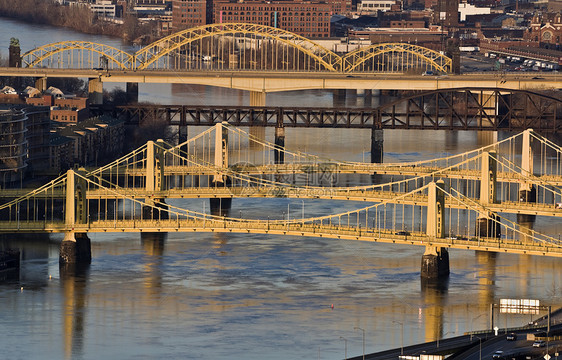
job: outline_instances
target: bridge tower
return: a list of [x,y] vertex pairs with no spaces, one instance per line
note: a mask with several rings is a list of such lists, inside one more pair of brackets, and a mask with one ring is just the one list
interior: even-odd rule
[[[532,129],[528,129],[523,132],[522,137],[522,162],[521,167],[523,176],[532,176],[534,171],[533,166],[533,152],[531,146],[531,135]],[[533,184],[528,181],[524,181],[520,184],[519,193],[519,200],[523,202],[527,202],[536,203],[536,189]]]
[[[76,179],[75,171],[71,169],[67,171],[66,186],[65,211],[65,225],[67,230],[64,235],[64,238],[60,246],[59,255],[59,265],[80,264],[89,264],[91,261],[91,243],[86,233],[76,232],[74,229],[76,224],[86,224],[88,220],[88,209],[86,197],[86,182],[81,178]],[[77,172],[85,172],[82,168]]]
[[160,198],[156,194],[164,189],[164,163],[163,144],[163,140],[160,139],[156,141],[158,145],[157,147],[153,141],[147,141],[146,169],[145,180],[146,191],[151,195],[144,201],[149,205],[143,207],[143,219],[168,219],[167,206],[164,199]]
[[[427,235],[435,239],[444,238],[445,234],[445,196],[444,189],[445,185],[443,180],[430,183],[428,191],[427,224],[426,230]],[[449,276],[449,257],[447,248],[442,247],[429,244],[426,248],[424,255],[422,256],[421,271],[421,275],[422,279],[435,279]]]
[[[497,186],[497,166],[496,151],[491,151],[489,152],[482,152],[481,157],[480,203],[483,205],[492,204],[496,202]],[[476,222],[476,235],[480,237],[501,237],[501,229],[500,224],[496,221],[497,215],[493,213],[481,213]]]
[[[228,168],[228,132],[225,126],[227,123],[222,122],[215,125],[215,155],[214,164],[217,169],[223,169]],[[227,216],[230,210],[232,202],[232,198],[210,198],[210,207],[212,215]],[[230,186],[231,181],[229,177],[219,172],[218,172],[213,175],[213,179],[212,183],[214,187]]]
[[[532,176],[534,171],[533,158],[533,151],[531,145],[531,135],[532,129],[527,129],[522,134],[522,153],[521,174],[528,177]],[[519,187],[519,196],[518,200],[521,202],[532,203],[536,203],[537,199],[537,189],[531,181],[522,180]],[[535,215],[525,214],[517,214],[517,220],[520,225],[524,225],[526,227],[532,228],[534,222],[536,217]]]

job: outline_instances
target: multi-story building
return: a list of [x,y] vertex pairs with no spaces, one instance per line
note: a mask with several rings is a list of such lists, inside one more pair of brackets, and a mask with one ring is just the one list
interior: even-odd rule
[[172,27],[175,32],[187,28],[201,26],[211,22],[210,19],[212,18],[210,9],[211,3],[206,0],[174,0],[172,8]]
[[529,29],[524,35],[524,39],[535,44],[535,46],[560,49],[560,42],[562,38],[562,15],[559,13],[549,13],[542,15],[534,15],[530,23]]
[[244,0],[173,0],[172,25],[174,31],[207,24],[226,22],[244,22],[277,27],[303,36],[316,38],[330,36],[330,17],[335,14],[347,14],[351,12],[352,4],[351,0],[284,0],[274,1]]
[[117,11],[117,6],[111,2],[113,1],[107,0],[97,0],[96,3],[90,4],[90,10],[95,14],[100,17],[110,18],[114,18],[121,15]]
[[63,171],[77,164],[82,166],[87,165],[99,165],[116,156],[122,153],[123,149],[124,135],[124,122],[111,117],[95,117],[73,125],[62,124],[54,125],[52,130],[50,148],[50,160],[49,165],[52,171]]
[[227,22],[239,22],[252,23],[280,28],[309,38],[321,38],[330,36],[330,21],[332,13],[332,5],[325,2],[309,2],[279,1],[267,3],[260,1],[249,1],[241,2],[220,0],[214,2],[214,18],[216,23]]
[[369,14],[375,14],[379,11],[383,11],[383,12],[391,10],[392,6],[396,4],[396,0],[361,0],[357,6],[357,10],[359,13],[364,15]]
[[0,143],[0,186],[5,187],[23,180],[28,164],[27,160],[28,150],[28,143],[26,135],[27,131],[27,116],[23,110],[0,110]]

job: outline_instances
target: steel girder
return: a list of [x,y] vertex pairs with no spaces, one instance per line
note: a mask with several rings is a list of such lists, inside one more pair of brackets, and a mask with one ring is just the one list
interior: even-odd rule
[[531,128],[540,133],[553,133],[562,132],[562,121],[557,118],[562,116],[562,100],[546,95],[523,90],[470,88],[462,89],[446,89],[412,94],[376,108],[359,109],[349,108],[297,108],[230,106],[195,106],[133,105],[120,107],[122,114],[132,122],[142,122],[144,117],[151,116],[164,117],[170,124],[189,125],[213,125],[224,120],[235,126],[318,127],[361,128],[455,130],[498,130],[519,131]]

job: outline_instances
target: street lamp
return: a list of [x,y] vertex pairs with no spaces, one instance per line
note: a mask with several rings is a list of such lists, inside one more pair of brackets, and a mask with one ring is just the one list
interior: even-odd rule
[[304,223],[304,216],[305,218],[304,213],[304,200],[300,200],[302,201],[302,217]]
[[363,341],[362,340],[363,347],[363,355],[362,359],[365,360],[365,330],[359,327],[354,327],[355,330],[361,330],[363,333],[363,339],[362,337]]
[[473,321],[479,318],[484,315],[486,314],[483,313],[476,317],[471,319],[471,335],[470,339],[472,342],[472,338],[473,334],[472,335],[473,329]]
[[393,320],[393,321],[391,322],[396,323],[401,325],[401,355],[403,355],[403,348],[404,328],[404,324],[402,322]]
[[340,336],[340,339],[344,340],[345,344],[345,353],[344,353],[345,355],[344,360],[347,360],[347,339],[344,337]]
[[481,347],[482,339],[479,337],[475,335],[473,336],[479,339],[479,360],[483,359],[482,358],[481,353]]
[[439,342],[440,338],[444,338],[447,334],[451,333],[452,334],[456,333],[454,332],[448,332],[450,331],[447,332],[440,337],[438,335],[437,342],[437,348],[439,348]]

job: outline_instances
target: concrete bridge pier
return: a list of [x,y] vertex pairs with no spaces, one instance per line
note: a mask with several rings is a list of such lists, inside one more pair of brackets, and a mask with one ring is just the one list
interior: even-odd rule
[[274,153],[274,158],[275,164],[284,164],[284,160],[285,140],[285,128],[283,127],[276,127],[275,130],[275,137],[274,141],[276,148],[275,152]]
[[436,279],[448,277],[450,273],[448,249],[443,247],[430,246],[426,246],[425,254],[422,256],[421,271],[421,279]]
[[383,148],[384,136],[383,129],[373,127],[371,133],[371,163],[383,163]]
[[501,226],[498,220],[498,215],[494,213],[490,213],[486,215],[482,214],[477,218],[476,223],[476,236],[480,237],[499,238],[501,237]]
[[266,92],[264,91],[250,91],[250,106],[261,107],[267,106],[266,105]]
[[[127,82],[126,85],[126,95],[127,103],[138,103],[139,96],[138,83],[134,82]],[[102,91],[103,93],[103,89],[102,87]]]
[[340,107],[344,107],[346,104],[346,89],[336,89],[338,90],[333,90],[333,106],[337,108]]
[[88,233],[76,233],[71,231],[65,233],[64,239],[61,243],[59,250],[59,265],[78,264],[91,264],[91,242],[87,234]]
[[100,78],[92,78],[88,80],[88,86],[89,100],[90,104],[98,105],[99,104],[103,104],[103,83]]
[[47,83],[47,77],[40,77],[35,79],[35,88],[42,92],[43,92],[48,88]]
[[226,217],[230,215],[230,213],[232,202],[232,198],[210,198],[210,214],[213,215]]
[[[183,143],[187,141],[188,139],[188,126],[185,124],[180,124],[178,127],[178,145]],[[182,147],[182,150],[187,150],[186,148],[184,149]]]
[[169,215],[168,210],[169,208],[164,199],[160,199],[156,198],[157,199],[150,199],[144,200],[148,205],[142,207],[142,216],[144,220],[169,220]]

